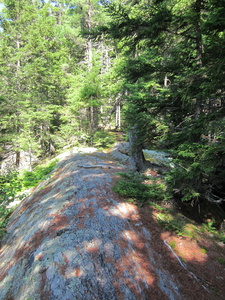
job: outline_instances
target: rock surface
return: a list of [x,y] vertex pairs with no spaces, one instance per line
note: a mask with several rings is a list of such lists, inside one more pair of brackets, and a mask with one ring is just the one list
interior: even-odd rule
[[[166,269],[166,263],[163,251],[168,252],[168,247],[164,244],[161,253],[154,251],[154,242],[149,231],[143,226],[136,205],[124,202],[113,193],[111,187],[118,171],[122,171],[125,167],[118,162],[113,161],[109,155],[92,151],[94,153],[73,153],[60,161],[57,169],[51,178],[39,185],[37,189],[18,206],[12,215],[7,227],[7,234],[3,240],[0,255],[0,300],[37,300],[41,299],[62,300],[86,300],[103,299],[107,300],[120,299],[128,300],[161,299],[190,299],[182,289],[180,274],[185,277],[189,276],[187,271],[177,264],[177,277]],[[201,295],[205,297],[204,288],[200,287]],[[202,298],[196,295],[196,299],[212,299],[214,298]],[[192,277],[189,281],[194,282]]]

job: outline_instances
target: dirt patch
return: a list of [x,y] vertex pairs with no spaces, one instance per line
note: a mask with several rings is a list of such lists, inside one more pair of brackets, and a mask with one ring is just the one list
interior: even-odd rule
[[[139,207],[140,217],[144,227],[148,229],[155,241],[152,245],[155,252],[163,254],[163,259],[168,262],[165,266],[169,273],[179,278],[179,280],[182,285],[182,291],[185,298],[182,299],[224,299],[225,291],[225,287],[224,283],[225,277],[225,245],[218,241],[209,234],[211,233],[201,232],[199,224],[194,224],[195,228],[194,237],[182,236],[171,231],[165,230],[157,221],[158,210],[150,205],[145,206],[140,208]],[[174,209],[174,215],[178,215],[176,209]],[[168,207],[171,211],[171,203]],[[192,228],[190,225],[190,233]]]

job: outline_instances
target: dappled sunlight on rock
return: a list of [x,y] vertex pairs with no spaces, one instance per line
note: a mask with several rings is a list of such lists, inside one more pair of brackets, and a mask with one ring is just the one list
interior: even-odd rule
[[118,216],[121,218],[125,218],[135,220],[139,220],[138,212],[137,210],[137,206],[130,203],[125,202],[121,202],[114,206],[109,209],[109,213],[113,215]]
[[92,253],[97,252],[99,249],[101,245],[102,247],[102,241],[99,239],[93,239],[93,240],[89,242],[85,242],[84,244],[84,248],[87,252]]
[[[153,217],[149,212],[144,220],[141,214],[141,208],[131,203],[127,203],[112,191],[112,185],[117,176],[117,172],[122,170],[122,166],[112,161],[107,157],[101,158],[95,152],[91,154],[72,154],[57,164],[58,168],[50,180],[36,188],[33,194],[26,198],[19,206],[11,216],[7,229],[8,233],[3,240],[0,259],[0,300],[49,299],[59,300],[90,299],[131,300],[158,299],[162,300],[171,299],[177,300],[186,299],[195,299],[188,296],[193,293],[183,289],[182,276],[186,278],[189,286],[196,280],[188,277],[189,271],[181,266],[171,250],[163,241],[167,240],[168,246],[171,238],[169,234],[160,236],[161,232],[151,230],[151,226],[156,223]],[[193,244],[190,248],[191,257],[183,259],[202,264],[208,259],[205,253],[196,257],[193,253]],[[206,296],[201,285],[196,288],[207,300],[214,299]],[[182,243],[176,250],[182,252]],[[175,273],[172,269],[176,266]]]
[[154,150],[150,150],[144,149],[143,152],[146,160],[150,161],[152,163],[160,165],[169,165],[174,166],[173,162],[172,164],[172,159],[168,153],[162,151]]
[[67,270],[66,274],[65,275],[66,278],[77,277],[82,277],[84,274],[83,270],[80,269],[82,268],[78,268],[71,270]]

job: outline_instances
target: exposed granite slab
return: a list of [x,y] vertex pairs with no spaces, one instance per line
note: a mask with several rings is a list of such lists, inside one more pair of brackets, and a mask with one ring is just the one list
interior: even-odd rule
[[121,171],[121,167],[117,162],[109,161],[104,153],[81,154],[76,153],[66,157],[58,164],[58,168],[53,177],[41,185],[17,207],[10,219],[0,253],[0,300],[29,300],[50,299],[54,300],[95,299],[103,299],[107,300],[120,299],[130,300],[141,299],[182,299],[179,293],[179,289],[172,277],[156,262],[158,255],[151,248],[151,235],[141,224],[136,206],[121,202],[111,190],[112,181],[117,171]]

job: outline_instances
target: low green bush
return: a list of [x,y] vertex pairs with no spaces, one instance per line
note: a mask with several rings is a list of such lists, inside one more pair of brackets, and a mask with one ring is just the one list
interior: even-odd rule
[[22,184],[21,180],[20,180],[17,172],[12,172],[12,173],[0,176],[0,237],[1,239],[5,232],[5,227],[8,221],[8,219],[12,212],[12,209],[11,209],[7,207],[10,202],[14,200],[14,198],[18,192],[22,189]]
[[9,217],[13,211],[13,209],[8,207],[9,203],[14,200],[19,193],[26,188],[34,187],[40,182],[45,179],[49,177],[50,172],[55,169],[57,161],[56,160],[51,162],[46,165],[42,165],[38,166],[32,171],[26,171],[21,175],[17,172],[13,172],[9,174],[3,175],[0,176],[0,240],[5,232],[5,228],[7,224]]
[[37,185],[40,181],[44,180],[48,177],[50,172],[55,169],[57,161],[52,161],[46,165],[42,165],[38,166],[34,169],[34,171],[25,171],[22,177],[22,183],[24,187],[32,187]]
[[114,144],[116,140],[115,135],[113,135],[113,133],[102,130],[98,130],[100,131],[95,132],[93,139],[93,142],[94,146],[101,148],[106,148],[110,147]]
[[179,235],[184,235],[184,231],[185,221],[181,220],[177,219],[179,218],[174,217],[169,214],[165,213],[159,213],[156,218],[157,222],[161,225],[167,230],[172,231]]
[[114,185],[113,190],[120,195],[127,198],[132,198],[142,203],[150,201],[155,201],[163,200],[165,197],[165,192],[166,188],[164,184],[160,184],[155,182],[155,180],[151,178],[151,184],[147,184],[143,182],[150,179],[146,176],[142,174],[131,172],[127,172],[125,173],[119,173],[120,177],[121,175],[121,180],[120,180]]

